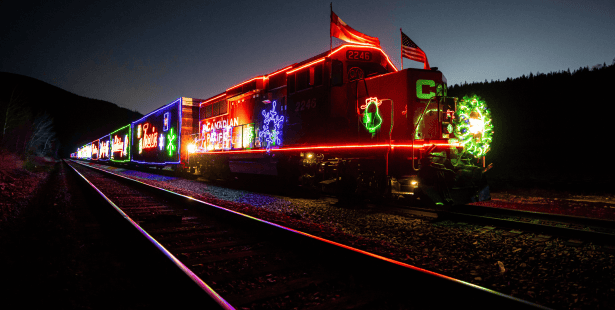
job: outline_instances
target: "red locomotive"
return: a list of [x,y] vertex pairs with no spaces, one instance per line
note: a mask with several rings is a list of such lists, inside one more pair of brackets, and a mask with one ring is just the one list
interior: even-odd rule
[[465,119],[466,126],[462,129],[452,129],[458,103],[456,99],[447,97],[446,77],[438,70],[407,69],[399,71],[379,47],[347,44],[269,74],[253,78],[199,103],[198,134],[194,135],[188,162],[181,162],[184,167],[214,178],[225,178],[237,174],[274,175],[286,181],[304,186],[350,195],[419,197],[437,204],[450,204],[489,199],[488,187],[483,174],[485,164],[479,166],[472,154],[481,156],[485,153],[467,151],[460,135],[472,127],[472,136],[466,139],[481,138],[483,127],[473,126],[481,118],[480,111]]

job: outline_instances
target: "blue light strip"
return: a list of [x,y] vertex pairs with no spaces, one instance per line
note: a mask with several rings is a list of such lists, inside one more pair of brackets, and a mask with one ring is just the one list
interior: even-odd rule
[[[180,151],[181,147],[181,136],[182,116],[183,96],[170,103],[151,112],[140,119],[131,123],[132,128],[133,129],[135,125],[141,122],[147,118],[151,115],[155,113],[165,109],[179,102],[178,108],[179,110],[179,126],[177,136],[178,134],[178,143],[177,152],[179,155],[178,161],[168,162],[167,161],[163,162],[159,162],[139,161],[132,158],[132,153],[131,156],[130,161],[136,163],[150,165],[159,165],[157,166],[172,164],[181,164],[181,155]],[[132,130],[133,134],[131,143],[135,142],[134,141],[134,129]],[[131,153],[136,149],[131,147]]]
[[[99,150],[98,160],[103,161],[109,161],[111,156],[111,149],[112,151],[111,144],[111,138],[110,140],[111,135],[109,134],[98,139],[99,141]],[[100,155],[101,152],[100,151],[101,150],[100,146],[100,142],[101,140],[105,140],[106,137],[107,143],[107,157],[106,159],[102,159]]]
[[166,105],[151,112],[140,119],[131,123],[132,124],[138,123],[145,119],[151,115],[172,105],[179,101],[181,101],[182,98],[180,97],[171,103]]

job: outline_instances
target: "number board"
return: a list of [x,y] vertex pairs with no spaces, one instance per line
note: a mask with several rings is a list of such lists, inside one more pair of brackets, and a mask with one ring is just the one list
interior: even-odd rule
[[348,50],[346,53],[346,59],[349,60],[367,61],[371,61],[372,59],[372,53],[369,51],[352,50]]

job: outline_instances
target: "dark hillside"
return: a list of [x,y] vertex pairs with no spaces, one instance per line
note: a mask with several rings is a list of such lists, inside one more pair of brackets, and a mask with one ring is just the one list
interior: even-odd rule
[[602,190],[608,190],[614,183],[611,145],[613,123],[612,108],[615,103],[611,88],[615,83],[615,64],[596,69],[581,68],[573,72],[565,71],[526,76],[500,81],[455,85],[449,88],[449,95],[461,98],[465,95],[476,94],[486,100],[487,104],[491,109],[494,125],[494,141],[490,152],[487,157],[488,162],[493,162],[495,168],[490,172],[495,178],[516,179],[520,182],[538,182],[542,187],[545,183],[558,187],[564,186],[573,189],[580,186]]
[[67,157],[79,147],[96,137],[100,137],[141,117],[140,113],[123,108],[109,102],[82,97],[36,79],[12,73],[0,72],[0,112],[3,117],[0,124],[4,124],[4,118],[11,96],[18,101],[20,106],[25,108],[34,118],[37,114],[47,112],[53,119],[53,125],[59,145],[57,157]]

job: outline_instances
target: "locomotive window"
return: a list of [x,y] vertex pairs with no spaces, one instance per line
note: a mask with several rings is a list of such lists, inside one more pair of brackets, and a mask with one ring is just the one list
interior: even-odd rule
[[314,66],[314,76],[313,81],[314,81],[313,85],[316,86],[322,85],[323,79],[323,68],[322,64],[316,64],[318,65]]
[[343,85],[343,62],[338,60],[333,59],[335,60],[332,60],[332,64],[331,85],[334,86],[338,86]]
[[304,69],[296,73],[296,90],[299,91],[304,89],[308,87],[309,81],[309,74],[310,70],[308,69]]
[[212,105],[209,105],[205,107],[205,118],[209,118],[212,117]]
[[219,113],[220,102],[217,102],[212,105],[213,109],[212,114],[212,116],[217,116],[221,113]]
[[228,105],[227,105],[226,101],[222,101],[218,103],[220,104],[219,108],[219,115],[226,114],[227,112]]
[[287,77],[287,89],[288,93],[294,93],[295,91],[295,74],[289,74]]

